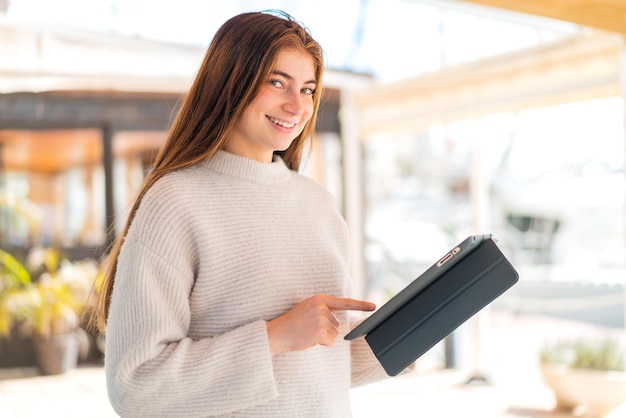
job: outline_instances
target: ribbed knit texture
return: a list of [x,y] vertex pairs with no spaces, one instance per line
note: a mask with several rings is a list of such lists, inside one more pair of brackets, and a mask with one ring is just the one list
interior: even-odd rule
[[313,181],[288,169],[280,159],[270,164],[261,163],[221,151],[206,163],[170,174],[159,180],[145,195],[122,247],[112,296],[106,340],[106,372],[110,400],[114,408],[123,417],[350,417],[349,387],[381,379],[385,374],[362,338],[350,343],[342,339],[350,328],[346,312],[337,312],[342,324],[336,344],[331,347],[318,346],[302,351],[271,356],[265,323],[289,310],[300,301],[315,294],[348,295],[348,238],[346,226],[331,195]]

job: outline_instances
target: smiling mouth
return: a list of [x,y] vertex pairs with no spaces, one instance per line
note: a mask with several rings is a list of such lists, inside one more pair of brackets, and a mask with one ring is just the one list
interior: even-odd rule
[[292,128],[296,126],[296,123],[291,123],[274,118],[270,116],[267,116],[267,117],[272,123],[276,124],[285,128]]

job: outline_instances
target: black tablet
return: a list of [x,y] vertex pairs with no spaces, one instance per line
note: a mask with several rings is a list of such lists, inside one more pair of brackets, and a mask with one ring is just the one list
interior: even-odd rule
[[481,242],[492,237],[492,234],[483,234],[481,235],[473,235],[468,237],[449,251],[440,259],[423,273],[361,323],[347,334],[344,338],[350,340],[366,334],[377,326],[438,277],[479,246]]
[[433,265],[374,313],[348,333],[344,338],[350,340],[364,335],[372,350],[389,375],[396,375],[456,328],[518,281],[518,274],[501,252],[490,234],[470,236],[455,246]]

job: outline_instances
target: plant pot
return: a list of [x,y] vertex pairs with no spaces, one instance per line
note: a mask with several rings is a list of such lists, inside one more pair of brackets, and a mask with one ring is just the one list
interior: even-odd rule
[[617,371],[606,371],[583,369],[577,369],[561,366],[542,364],[541,369],[542,377],[554,393],[558,408],[568,410],[583,408],[586,416],[602,417],[626,402],[626,373]]
[[54,334],[46,338],[38,337],[34,338],[35,346],[35,352],[38,366],[43,375],[52,375],[61,374],[76,368],[78,363],[79,349],[79,340],[74,332],[69,334]]
[[15,368],[32,367],[36,365],[34,350],[33,337],[29,334],[22,333],[17,327],[14,327],[9,335],[5,336],[0,336],[0,368]]

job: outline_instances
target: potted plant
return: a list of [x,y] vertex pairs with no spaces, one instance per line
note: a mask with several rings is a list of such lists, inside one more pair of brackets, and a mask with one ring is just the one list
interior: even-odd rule
[[580,412],[584,412],[586,416],[593,416],[602,417],[621,405],[626,403],[626,375],[624,368],[625,351],[617,339],[563,341],[544,347],[541,352],[541,372],[544,380],[554,393],[556,402],[558,408]]
[[[27,333],[21,332],[23,323],[28,311],[28,306],[30,302],[30,291],[33,277],[24,260],[23,254],[12,254],[0,248],[0,367],[25,367],[34,365],[34,358],[32,336]],[[10,191],[0,186],[0,214],[4,219],[6,228],[0,231],[0,243],[4,243],[10,236],[20,242],[36,241],[37,233],[41,218],[38,208],[29,201]]]
[[[30,366],[36,361],[43,374],[54,374],[61,373],[76,366],[78,359],[78,339],[89,347],[88,337],[80,327],[80,316],[86,304],[93,280],[99,274],[97,265],[92,259],[73,263],[61,258],[60,253],[52,248],[41,248],[35,245],[21,261],[13,255],[0,250],[0,334],[1,340],[0,351],[9,352],[9,359],[13,358],[16,352],[28,351],[28,355],[24,359]],[[31,242],[37,242],[37,231],[41,220],[37,208],[28,201],[6,191],[0,194],[0,212],[4,213],[17,224],[25,225],[32,236]],[[13,364],[9,361],[9,367],[25,365],[20,360]]]
[[97,273],[97,267],[93,261],[85,261],[72,263],[67,260],[61,260],[58,251],[51,249],[44,249],[39,253],[35,252],[31,253],[31,268],[36,266],[37,260],[44,270],[30,286],[30,302],[27,306],[28,311],[24,323],[33,332],[35,352],[39,368],[45,374],[59,374],[76,367],[79,353],[80,319],[88,298],[92,282]]
[[59,374],[76,367],[79,355],[79,345],[81,334],[80,321],[83,310],[87,302],[93,280],[98,274],[96,263],[90,260],[72,263],[67,260],[62,260],[58,251],[50,248],[35,248],[30,251],[25,264],[19,262],[16,258],[5,252],[0,252],[0,258],[3,268],[1,277],[5,287],[0,298],[0,334],[8,335],[16,323],[22,333],[29,333],[32,337],[37,364],[43,374]]
[[12,255],[0,249],[0,367],[19,367],[31,365],[34,361],[34,355],[32,347],[32,339],[19,332],[20,328],[29,310],[28,305],[30,301],[29,292],[31,281],[31,275],[23,265]]

